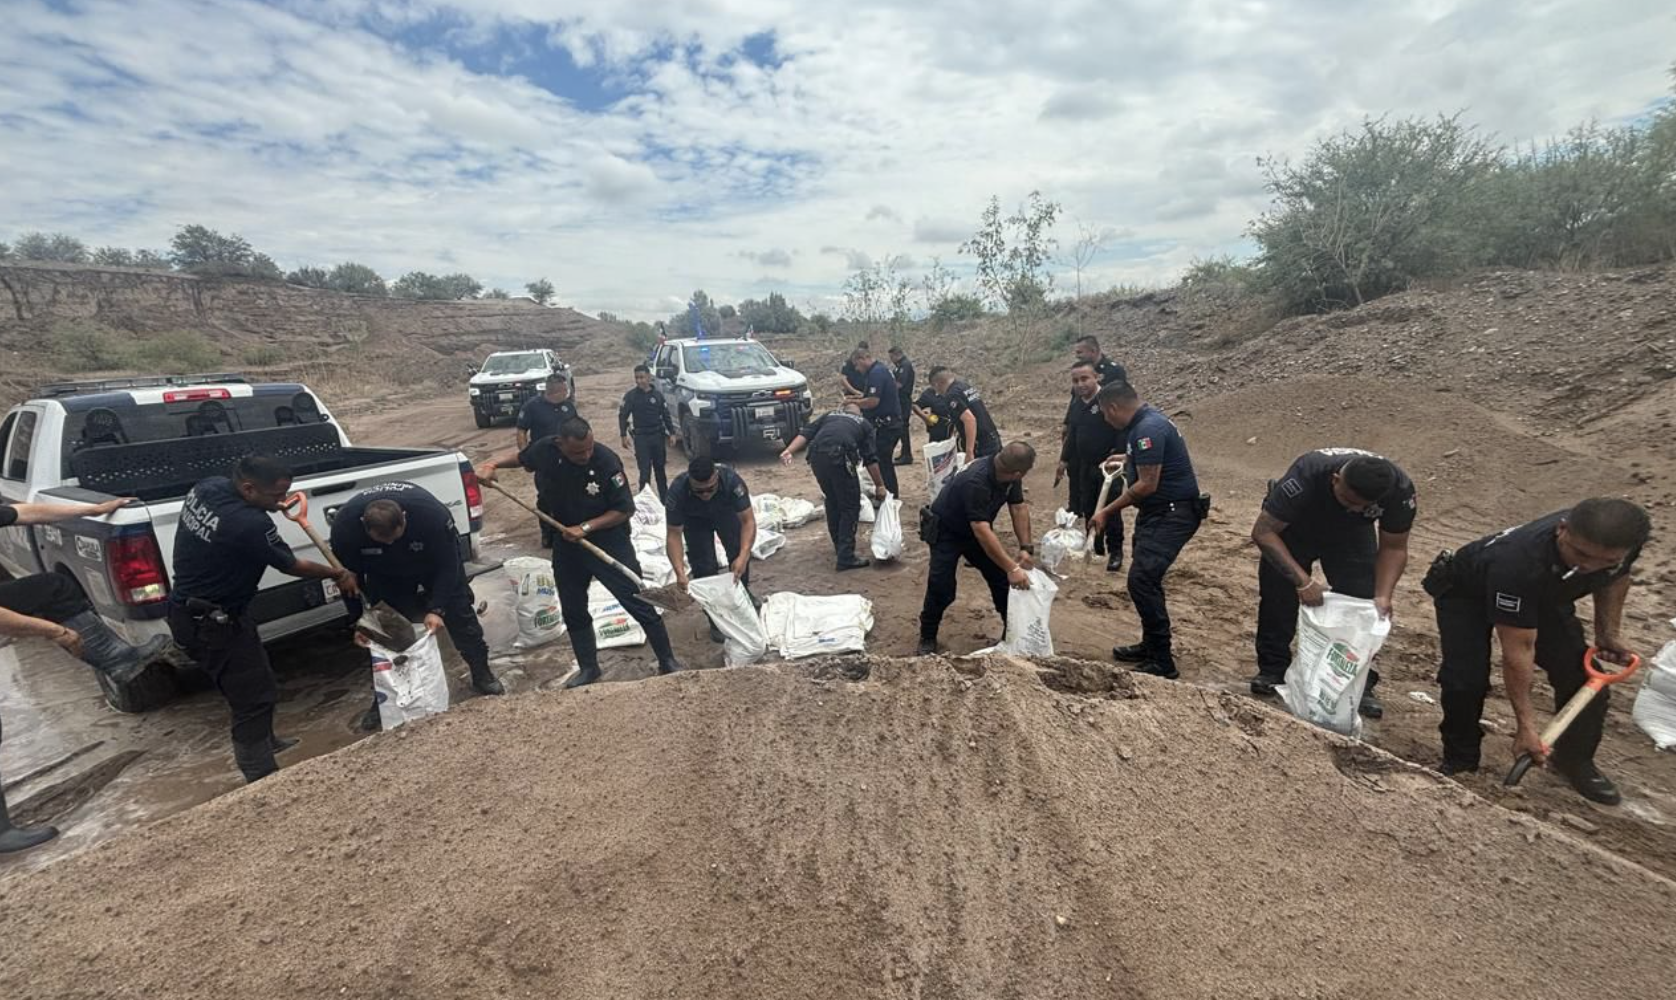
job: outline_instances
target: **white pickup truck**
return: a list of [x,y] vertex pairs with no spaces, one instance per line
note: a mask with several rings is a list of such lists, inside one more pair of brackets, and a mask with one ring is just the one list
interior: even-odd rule
[[[106,517],[0,529],[0,566],[15,576],[54,571],[73,578],[112,628],[136,645],[165,632],[175,532],[185,493],[199,480],[229,473],[240,457],[259,453],[284,461],[294,472],[293,488],[307,496],[316,531],[324,536],[337,506],[364,488],[391,481],[415,482],[453,511],[462,557],[473,561],[483,514],[482,491],[464,455],[447,450],[355,447],[309,389],[296,383],[251,384],[235,374],[62,382],[40,388],[35,397],[11,409],[0,426],[0,498],[7,502],[96,502],[115,496],[135,496],[140,501]],[[345,619],[345,605],[331,581],[301,580],[269,569],[252,608],[266,641]],[[173,666],[159,663],[124,686],[99,675],[108,702],[121,711],[147,711],[169,701],[177,691]],[[304,558],[324,561],[300,526],[275,515],[282,537]]]

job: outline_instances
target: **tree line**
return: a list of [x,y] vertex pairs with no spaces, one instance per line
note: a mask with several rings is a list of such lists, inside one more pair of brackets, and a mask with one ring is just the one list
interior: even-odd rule
[[[112,246],[89,247],[84,241],[63,233],[28,232],[10,243],[0,242],[0,261],[51,262],[160,270],[207,276],[235,277],[282,282],[303,287],[357,294],[428,300],[510,299],[512,294],[501,288],[487,289],[468,273],[437,275],[413,270],[388,283],[376,270],[358,262],[342,262],[329,268],[309,265],[285,273],[267,254],[256,251],[240,234],[223,234],[199,224],[183,225],[172,238],[168,250],[134,249]],[[543,306],[554,300],[557,289],[544,277],[525,285],[527,295]]]

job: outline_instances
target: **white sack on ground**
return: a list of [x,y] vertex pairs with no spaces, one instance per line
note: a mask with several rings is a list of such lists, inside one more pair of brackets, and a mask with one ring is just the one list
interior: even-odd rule
[[760,616],[770,646],[788,660],[823,654],[865,651],[865,637],[873,625],[872,603],[859,595],[807,596],[784,592],[771,595],[763,605]]
[[1632,717],[1637,726],[1651,738],[1661,751],[1676,747],[1676,641],[1666,645],[1654,658],[1643,678],[1634,703]]

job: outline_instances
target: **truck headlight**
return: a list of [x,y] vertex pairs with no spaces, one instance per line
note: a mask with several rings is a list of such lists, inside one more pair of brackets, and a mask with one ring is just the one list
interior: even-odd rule
[[715,406],[715,400],[701,395],[695,395],[689,402],[689,406],[695,414],[701,414],[707,409]]
[[480,395],[480,390],[476,387],[469,387],[468,392],[470,397],[476,397]]
[[547,381],[536,382],[534,387],[537,392],[544,392],[547,388]]

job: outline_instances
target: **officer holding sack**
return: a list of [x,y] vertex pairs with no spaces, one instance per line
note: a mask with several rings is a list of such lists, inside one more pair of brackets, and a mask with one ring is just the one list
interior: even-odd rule
[[881,459],[873,426],[862,416],[860,407],[851,402],[841,410],[828,413],[806,425],[779,456],[782,463],[789,465],[798,451],[808,448],[810,466],[823,493],[827,524],[836,555],[836,569],[841,572],[870,565],[870,560],[855,556],[855,541],[862,501],[856,466],[864,465],[874,484],[876,497],[882,499],[886,489],[881,472]]
[[[1320,606],[1326,588],[1347,596],[1372,600],[1382,617],[1390,617],[1394,592],[1407,564],[1409,535],[1417,514],[1416,489],[1409,476],[1388,459],[1356,448],[1325,448],[1298,457],[1280,480],[1272,483],[1251,534],[1262,555],[1258,570],[1259,604],[1256,643],[1258,674],[1250,681],[1253,694],[1272,695],[1289,667],[1299,605]],[[1382,718],[1383,707],[1374,693],[1380,675],[1371,669],[1359,708],[1363,717]],[[1318,560],[1326,578],[1325,587],[1311,575]]]

